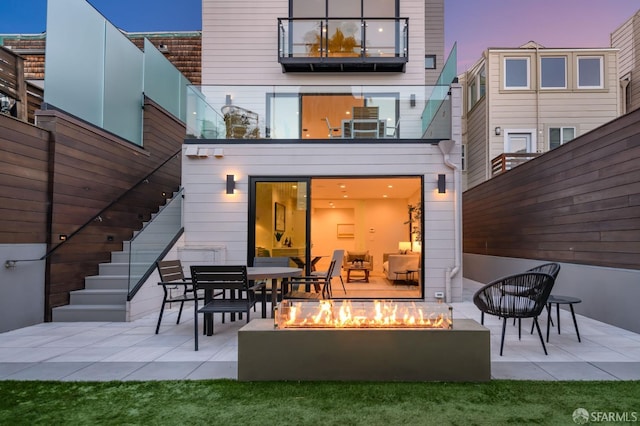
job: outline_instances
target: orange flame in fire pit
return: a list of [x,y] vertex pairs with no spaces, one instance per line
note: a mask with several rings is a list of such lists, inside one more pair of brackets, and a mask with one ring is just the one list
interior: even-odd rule
[[425,313],[426,306],[417,307],[415,303],[384,301],[377,300],[352,303],[348,300],[343,300],[337,307],[333,300],[321,300],[317,302],[306,302],[285,300],[278,307],[275,318],[276,327],[281,328],[428,328],[445,329],[452,328],[452,308],[442,304],[438,304],[439,309],[430,309],[428,313]]

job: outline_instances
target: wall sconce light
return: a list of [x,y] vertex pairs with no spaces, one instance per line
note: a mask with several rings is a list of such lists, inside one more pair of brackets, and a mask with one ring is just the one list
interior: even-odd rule
[[227,175],[226,178],[226,194],[234,194],[235,186],[235,176],[233,175]]
[[438,177],[438,184],[437,182],[438,193],[446,193],[446,175],[444,174],[439,174]]
[[415,107],[416,105],[416,96],[415,94],[411,94],[410,97],[410,105],[411,107]]
[[495,135],[499,136],[500,134],[501,136],[501,127],[497,126],[499,127],[495,127]]
[[230,94],[226,94],[225,97],[225,105],[230,106],[228,105],[232,105],[232,99]]

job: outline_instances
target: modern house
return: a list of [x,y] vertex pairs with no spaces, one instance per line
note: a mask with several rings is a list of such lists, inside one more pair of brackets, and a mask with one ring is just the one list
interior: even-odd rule
[[[400,254],[400,243],[407,243],[415,256],[415,288],[403,298],[457,301],[462,297],[460,205],[460,88],[455,83],[455,54],[445,63],[442,0],[320,1],[283,0],[257,4],[247,0],[228,2],[203,0],[202,87],[192,87],[188,99],[187,137],[183,151],[184,229],[181,250],[212,250],[211,258],[222,262],[251,264],[256,256],[289,256],[309,271],[317,258],[321,268],[336,248],[371,258],[371,273],[383,277],[388,255]],[[419,212],[418,219],[408,213]]]
[[621,91],[621,111],[623,114],[634,110],[640,107],[640,60],[639,56],[640,46],[640,10],[639,10],[619,27],[611,33],[611,47],[616,48],[620,50],[618,61],[618,74]]
[[471,188],[510,168],[561,145],[621,115],[621,94],[618,76],[618,48],[547,48],[535,42],[530,42],[517,48],[488,48],[474,65],[459,77],[464,87],[463,143],[465,148],[465,188]]
[[[61,312],[94,309],[93,320],[128,320],[158,310],[161,296],[153,261],[166,255],[187,261],[252,264],[255,255],[288,256],[308,270],[323,267],[334,250],[344,249],[353,256],[369,258],[370,272],[391,289],[405,288],[402,299],[458,301],[462,298],[460,175],[461,147],[461,90],[455,81],[455,50],[444,60],[443,1],[394,0],[371,3],[314,4],[285,2],[256,7],[255,3],[203,1],[202,86],[194,86],[166,59],[171,46],[145,37],[143,52],[84,0],[69,0],[49,3],[45,47],[38,36],[39,50],[45,49],[47,88],[41,108],[33,108],[31,119],[0,115],[0,149],[11,159],[1,195],[10,214],[0,225],[0,251],[5,266],[0,276],[9,298],[2,298],[3,329],[52,320],[70,320]],[[170,218],[172,229],[149,242],[146,232],[155,226],[151,220],[166,199],[179,216]],[[389,270],[389,255],[412,261],[403,269]],[[6,57],[19,67],[30,61],[8,51]],[[85,29],[84,37],[76,37],[78,25]]]

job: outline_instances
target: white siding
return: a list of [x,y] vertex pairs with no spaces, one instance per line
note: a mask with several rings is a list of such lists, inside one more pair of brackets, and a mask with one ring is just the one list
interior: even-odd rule
[[[288,0],[283,0],[203,0],[202,65],[202,84],[228,84],[232,85],[249,84],[306,84],[369,84],[392,85],[425,84],[424,56],[425,52],[425,24],[422,18],[425,14],[425,0],[400,0],[400,17],[409,17],[409,60],[405,73],[283,73],[278,61],[277,18],[288,18]],[[437,4],[440,0],[428,0]],[[433,43],[438,44],[437,40],[430,39]]]
[[611,34],[611,46],[620,49],[618,60],[619,67],[617,76],[622,77],[631,72],[631,79],[629,85],[629,98],[627,101],[627,113],[640,107],[640,58],[638,52],[640,52],[640,10],[637,13],[623,24]]
[[[442,154],[437,146],[416,144],[396,144],[385,145],[375,144],[341,145],[314,144],[294,145],[289,144],[225,145],[215,145],[224,149],[224,158],[218,159],[213,157],[194,159],[183,156],[183,185],[185,189],[184,211],[185,231],[184,237],[186,245],[205,246],[225,246],[227,262],[246,262],[248,235],[248,176],[370,176],[423,175],[425,183],[424,245],[423,250],[425,261],[425,293],[431,301],[435,291],[444,291],[446,269],[452,268],[455,260],[454,227],[454,206],[453,173],[443,162]],[[228,173],[236,176],[236,195],[225,194],[225,177]],[[438,194],[435,188],[438,174],[447,174],[447,194]],[[460,301],[462,287],[461,274],[457,274],[452,283],[454,301]],[[459,145],[451,155],[453,163],[460,164]]]
[[[425,54],[436,55],[436,70],[425,70],[425,84],[430,85],[435,84],[445,63],[446,59],[444,49],[444,0],[425,0]],[[414,23],[410,20],[410,26]],[[417,61],[418,58],[410,58]]]

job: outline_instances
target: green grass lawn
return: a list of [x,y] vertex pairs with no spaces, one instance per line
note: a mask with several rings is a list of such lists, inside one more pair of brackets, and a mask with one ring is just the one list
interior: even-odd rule
[[468,425],[534,424],[565,425],[575,424],[571,416],[578,407],[591,412],[635,414],[640,424],[640,381],[587,382],[492,381],[487,383],[410,383],[318,382],[239,382],[231,380],[205,381],[73,382],[0,381],[0,425],[121,425],[125,424],[182,425]]

